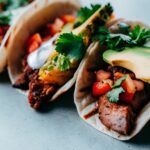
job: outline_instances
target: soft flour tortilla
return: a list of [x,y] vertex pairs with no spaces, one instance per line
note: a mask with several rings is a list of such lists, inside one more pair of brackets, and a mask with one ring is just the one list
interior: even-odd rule
[[13,26],[15,23],[19,18],[26,10],[27,8],[28,10],[29,5],[34,5],[32,4],[37,2],[33,1],[32,3],[24,7],[18,8],[14,10],[12,10],[10,11],[12,15],[11,24],[9,29],[5,35],[3,41],[2,39],[2,43],[0,45],[0,73],[3,71],[6,66],[7,62],[7,49],[5,48],[5,44],[8,44],[6,43],[9,36],[12,31],[13,33]]
[[3,47],[3,46],[7,40],[11,31],[11,29],[9,29],[5,35],[3,40],[2,41],[2,42],[0,46],[0,73],[3,72],[4,69],[7,63],[7,56],[6,51]]
[[[27,13],[23,14],[18,22],[16,22],[16,26],[14,26],[12,34],[10,35],[6,45],[4,46],[7,50],[8,54],[8,70],[9,74],[12,84],[14,84],[17,78],[22,71],[22,67],[21,62],[25,52],[25,44],[29,36],[34,33],[42,26],[49,22],[54,20],[55,18],[60,16],[64,14],[70,14],[75,13],[79,10],[80,6],[80,3],[76,0],[39,0],[38,3],[34,3],[34,5],[30,6],[26,12]],[[54,94],[50,101],[55,100],[58,96],[62,94],[72,87],[72,86],[75,82],[77,75],[77,70],[72,79],[71,79]],[[20,91],[26,95],[28,95],[28,91],[26,91],[18,90]]]
[[[119,140],[128,140],[132,138],[142,130],[142,129],[145,125],[150,119],[150,102],[142,109],[140,113],[137,117],[136,121],[135,126],[132,132],[129,136],[122,135],[114,131],[109,129],[105,126],[102,123],[99,118],[99,117],[98,113],[91,117],[87,119],[84,118],[84,116],[93,110],[96,106],[97,99],[92,96],[91,93],[91,89],[92,85],[95,80],[95,75],[94,70],[96,70],[102,66],[102,52],[98,42],[94,42],[96,43],[93,43],[93,46],[87,54],[87,55],[80,69],[81,69],[78,75],[75,88],[74,98],[77,109],[79,114],[82,119],[95,128],[100,131],[110,136]],[[115,24],[119,21],[120,22],[124,22],[123,19],[118,19],[120,20],[109,23],[108,27],[111,26],[109,29],[112,30],[115,28]],[[138,22],[125,22],[132,25],[136,25],[138,24],[143,25],[142,23]],[[113,23],[113,27],[112,25]]]

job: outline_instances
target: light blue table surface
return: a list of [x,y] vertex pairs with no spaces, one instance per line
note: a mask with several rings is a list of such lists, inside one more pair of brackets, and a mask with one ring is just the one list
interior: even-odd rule
[[[19,93],[11,87],[9,80],[6,73],[0,75],[0,150],[150,150],[150,121],[143,129],[135,138],[130,141],[126,142],[118,141],[110,137],[99,132],[82,121],[77,114],[75,106],[73,102],[73,88],[69,91],[56,102],[47,110],[43,112],[37,112],[33,110],[28,106],[27,102],[27,98]],[[116,10],[117,16],[125,17],[129,19],[140,20],[150,24],[150,0],[112,0]],[[102,0],[82,0],[82,5],[87,5],[92,2],[98,2]]]

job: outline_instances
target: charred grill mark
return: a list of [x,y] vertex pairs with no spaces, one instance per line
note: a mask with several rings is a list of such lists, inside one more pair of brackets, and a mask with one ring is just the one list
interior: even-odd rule
[[95,108],[88,113],[89,114],[84,115],[84,118],[87,119],[88,119],[98,113],[98,108],[96,106]]
[[48,103],[49,103],[49,101],[55,92],[57,91],[58,87],[57,85],[51,84],[46,84],[42,81],[38,80],[32,80],[29,84],[29,93],[28,100],[31,107],[35,109],[39,109],[40,108],[44,105]]

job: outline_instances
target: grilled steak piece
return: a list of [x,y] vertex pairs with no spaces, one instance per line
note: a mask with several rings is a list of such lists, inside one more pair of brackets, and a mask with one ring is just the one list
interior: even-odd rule
[[98,103],[99,107],[99,117],[101,121],[106,127],[119,133],[122,134],[126,135],[130,133],[132,129],[134,122],[134,115],[130,106],[125,105],[120,103],[112,103],[107,99],[106,95],[101,96]]
[[43,83],[45,82],[38,80],[32,80],[29,84],[29,94],[28,99],[31,106],[32,107],[35,109],[36,109],[40,108],[43,104],[48,103],[48,102],[53,95],[56,91],[57,90],[57,86],[55,85]]
[[57,86],[53,84],[47,84],[42,81],[38,80],[38,70],[35,70],[31,69],[27,64],[22,74],[20,74],[20,75],[13,86],[13,87],[18,88],[24,90],[28,90],[29,88],[29,94],[28,99],[31,106],[32,107],[35,109],[42,107],[40,106],[48,102],[49,100],[53,95],[56,91],[57,90]]

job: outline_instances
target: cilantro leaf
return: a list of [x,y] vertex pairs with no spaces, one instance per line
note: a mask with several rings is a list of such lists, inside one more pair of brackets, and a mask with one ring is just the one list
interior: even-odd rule
[[123,88],[122,87],[118,87],[111,90],[111,91],[107,93],[107,97],[110,102],[114,102],[115,103],[119,101],[119,95],[124,92],[125,92]]
[[119,95],[124,92],[125,92],[123,88],[121,87],[120,86],[124,80],[128,77],[128,75],[124,75],[124,76],[120,78],[114,83],[113,88],[110,92],[107,93],[107,98],[108,98],[110,102],[118,102],[119,100]]
[[143,46],[149,39],[150,41],[150,29],[143,28],[137,25],[137,27],[136,25],[132,31],[129,30],[129,26],[124,23],[122,24],[118,24],[119,29],[119,33],[113,34],[115,33],[110,33],[110,31],[105,27],[99,27],[99,29],[92,35],[92,39],[94,40],[98,40],[102,46],[104,46],[108,49],[112,49],[118,51],[125,49],[127,47]]
[[[82,24],[92,16],[96,11],[102,7],[102,5],[97,4],[95,5],[91,5],[91,7],[90,8],[86,7],[81,8],[78,13],[77,16],[77,20],[74,26],[75,27],[77,27],[81,25]],[[104,24],[105,24],[105,23],[109,18],[111,15],[113,11],[113,9],[110,3],[109,3],[104,6],[103,7],[100,12],[99,17],[96,21],[95,19],[95,25],[97,21],[98,25],[98,26]]]
[[85,52],[85,47],[82,37],[74,35],[75,34],[69,33],[65,33],[61,35],[60,36],[57,41],[56,44],[56,51],[59,53],[63,54],[71,59],[78,60],[82,59],[83,56]]
[[7,13],[1,13],[0,16],[0,25],[9,25],[11,20],[11,16],[13,16],[9,13],[5,14]]
[[4,6],[4,10],[10,10],[15,9],[19,7],[23,6],[29,3],[29,0],[0,0],[0,4],[1,2]]
[[[99,40],[102,46],[103,45],[107,46],[107,49],[109,49],[122,50],[126,45],[130,45],[133,44],[132,39],[131,37],[125,34],[120,33],[114,34],[115,33],[110,33],[110,31],[105,27],[101,27],[93,34],[92,39],[95,40]],[[122,30],[124,29],[121,26]]]
[[124,76],[118,79],[113,86],[113,88],[119,87],[126,78],[127,80],[128,75],[124,75]]
[[109,31],[106,27],[102,26],[103,27],[98,28],[96,32],[92,35],[92,40],[98,40],[102,43],[100,44],[104,44],[104,43],[108,37],[109,35]]
[[119,33],[117,34],[112,34],[114,33],[110,34],[108,39],[106,40],[108,45],[109,50],[110,49],[114,49],[119,50],[117,51],[124,49],[127,45],[129,47],[134,45],[136,43],[133,42],[131,37],[127,35]]
[[101,6],[102,5],[97,4],[95,5],[91,5],[91,7],[90,8],[86,7],[82,7],[79,11],[77,15],[77,20],[74,26],[75,27],[77,27],[84,23],[87,19],[95,13]]
[[135,43],[139,46],[143,45],[143,43],[145,43],[149,38],[150,40],[150,29],[146,29],[141,27],[138,25],[136,26],[135,27],[130,33],[131,38],[133,39]]

